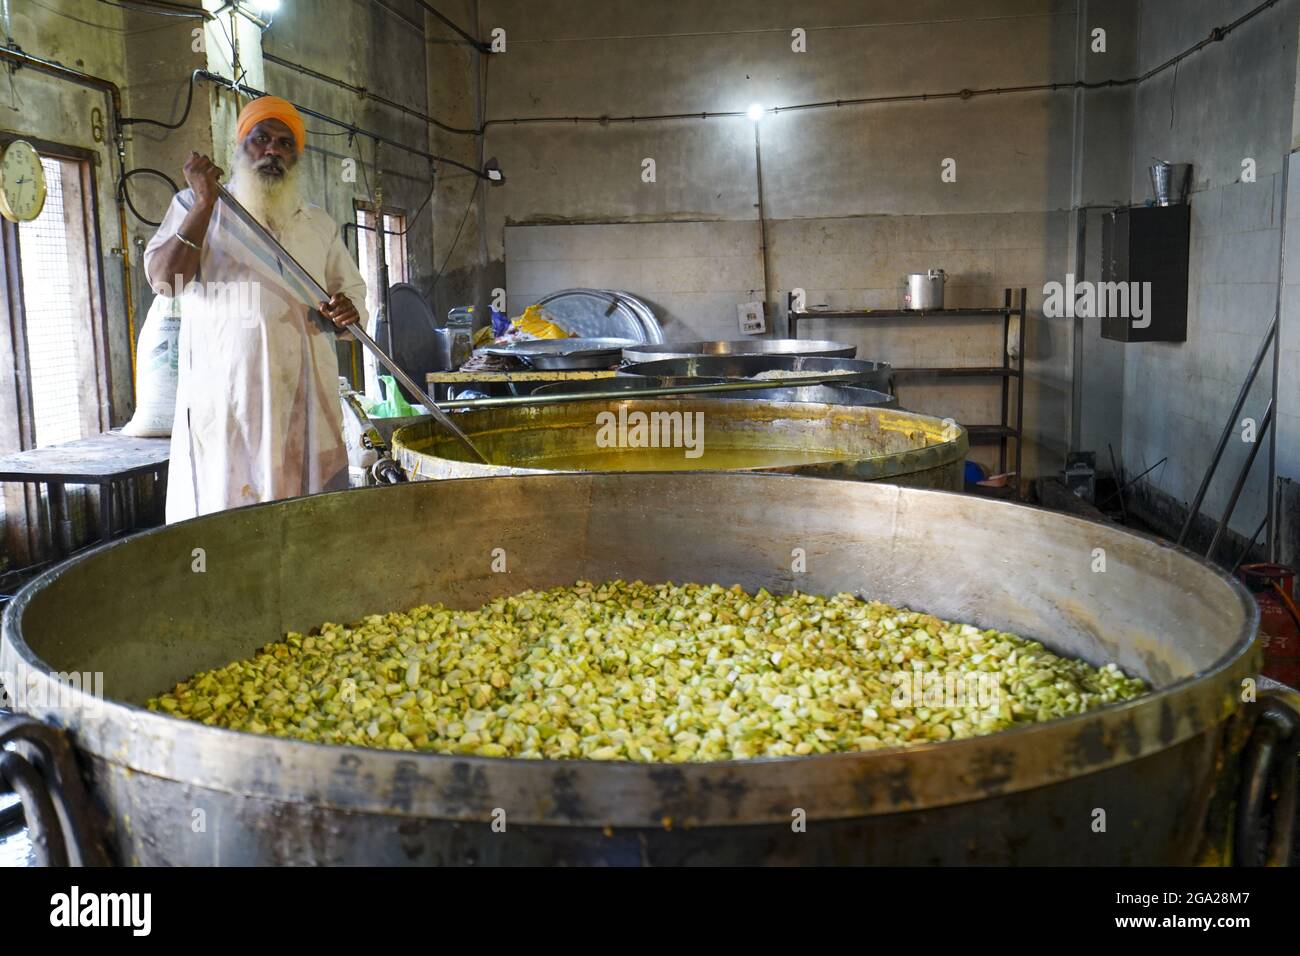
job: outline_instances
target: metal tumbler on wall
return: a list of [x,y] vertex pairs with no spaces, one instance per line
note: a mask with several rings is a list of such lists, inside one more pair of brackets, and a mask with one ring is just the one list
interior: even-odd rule
[[1186,203],[1192,165],[1185,163],[1171,163],[1160,160],[1150,166],[1150,174],[1155,196],[1155,205],[1162,206]]

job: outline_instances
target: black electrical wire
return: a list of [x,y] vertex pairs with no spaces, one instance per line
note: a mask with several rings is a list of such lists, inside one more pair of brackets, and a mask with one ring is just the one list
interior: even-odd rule
[[477,195],[481,180],[476,180],[455,236],[441,267],[437,271],[430,287],[430,296],[436,287],[457,245],[469,213]]
[[430,173],[431,182],[429,191],[424,200],[414,214],[409,218],[406,230],[393,234],[405,236],[411,229],[433,196],[436,185],[436,180],[432,172]]
[[350,149],[355,150],[357,163],[360,167],[367,198],[367,199],[373,205],[374,197],[373,191],[369,183],[365,162],[360,152],[359,146],[357,145],[355,132],[350,132],[349,135],[348,145]]
[[120,125],[142,124],[156,126],[164,129],[173,130],[180,128],[188,119],[192,106],[196,78],[199,71],[197,70],[190,74],[189,83],[185,106],[180,119],[173,124],[146,118],[122,117],[119,121]]
[[[238,59],[236,42],[222,19],[218,17],[216,21],[226,39],[232,54],[232,70]],[[247,69],[242,69],[239,76],[233,80],[233,87],[237,95],[243,82],[247,75]]]
[[170,176],[158,169],[146,167],[136,167],[123,173],[119,180],[118,187],[119,198],[123,200],[133,215],[142,222],[157,229],[162,223],[153,221],[141,214],[136,208],[129,193],[127,180],[132,176],[140,174],[150,174],[165,180],[171,187],[174,194],[179,192],[179,186]]

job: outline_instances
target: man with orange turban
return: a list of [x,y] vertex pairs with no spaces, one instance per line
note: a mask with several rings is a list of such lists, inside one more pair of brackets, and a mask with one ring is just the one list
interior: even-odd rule
[[207,156],[192,153],[183,170],[190,188],[178,193],[144,255],[145,271],[155,292],[182,298],[177,395],[166,506],[167,522],[244,505],[347,487],[347,457],[342,435],[335,336],[331,330],[365,320],[365,284],[330,215],[303,198],[299,165],[307,133],[300,113],[286,100],[268,95],[247,103],[238,116],[230,192],[332,296],[311,310],[279,269],[275,259],[218,199],[217,185],[223,173]]

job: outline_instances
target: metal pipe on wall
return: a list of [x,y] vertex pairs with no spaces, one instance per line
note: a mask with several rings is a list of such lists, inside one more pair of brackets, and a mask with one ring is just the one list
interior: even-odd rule
[[[393,139],[375,131],[367,129],[325,113],[306,107],[299,103],[292,104],[303,114],[331,123],[349,131],[354,135],[364,136],[378,143],[382,143],[412,154],[420,156],[431,162],[441,163],[459,168],[474,175],[480,179],[492,181],[482,170],[474,168],[447,157],[436,155]],[[208,70],[199,70],[194,73],[199,78],[236,92],[255,97],[268,95],[265,91],[261,91]]]
[[364,87],[355,85],[328,75],[268,52],[263,52],[264,60],[306,76],[351,92],[363,99],[371,100],[396,110],[406,115],[436,127],[446,132],[467,135],[482,135],[482,130],[451,126],[428,114],[376,93]]
[[771,300],[769,254],[766,230],[765,200],[763,186],[760,137],[760,121],[753,121],[756,162],[757,203],[760,238],[760,250],[764,292],[764,316],[768,316],[769,304]]
[[[968,100],[978,97],[1071,90],[1094,90],[1139,85],[1173,67],[1212,43],[1221,42],[1230,34],[1281,0],[1265,0],[1232,22],[1213,28],[1206,37],[1140,75],[1116,79],[1029,84],[1019,86],[952,90],[933,93],[919,93],[842,98],[769,108],[773,114],[792,111],[955,99]],[[518,125],[530,123],[592,123],[604,126],[614,123],[639,123],[688,119],[706,119],[744,116],[745,111],[702,111],[620,116],[555,116],[496,118],[483,122],[483,129],[493,125]]]
[[[1288,217],[1287,211],[1290,163],[1293,153],[1288,153],[1283,160],[1283,174],[1281,194],[1281,220],[1279,230],[1279,257],[1272,372],[1270,410],[1277,406],[1280,368],[1280,355],[1282,344],[1282,332],[1281,328],[1283,287],[1285,280],[1286,247],[1285,242]],[[1268,472],[1267,476],[1266,545],[1267,561],[1278,562],[1276,463],[1277,433],[1280,428],[1274,428],[1269,435]]]
[[445,25],[463,39],[472,47],[482,53],[490,52],[490,45],[482,42],[467,32],[424,0],[415,0],[418,6]]

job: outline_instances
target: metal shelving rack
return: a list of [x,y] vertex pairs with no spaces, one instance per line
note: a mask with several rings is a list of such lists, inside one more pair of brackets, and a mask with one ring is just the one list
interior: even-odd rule
[[[895,368],[893,373],[911,378],[974,377],[995,377],[1001,379],[1001,422],[992,424],[970,424],[964,426],[972,443],[999,442],[999,472],[1007,472],[1009,441],[1015,441],[1014,469],[1016,490],[1021,488],[1024,374],[1024,344],[1026,317],[1026,288],[1019,288],[1018,305],[1013,305],[1013,288],[1005,288],[1003,308],[958,308],[931,310],[788,310],[790,338],[797,338],[799,321],[812,319],[924,318],[928,316],[1002,316],[1002,364],[998,366],[955,366]],[[1018,317],[1016,357],[1014,365],[1006,347],[1012,317]],[[1011,383],[1015,379],[1014,425],[1012,422]],[[874,360],[888,360],[882,356],[869,356]]]

